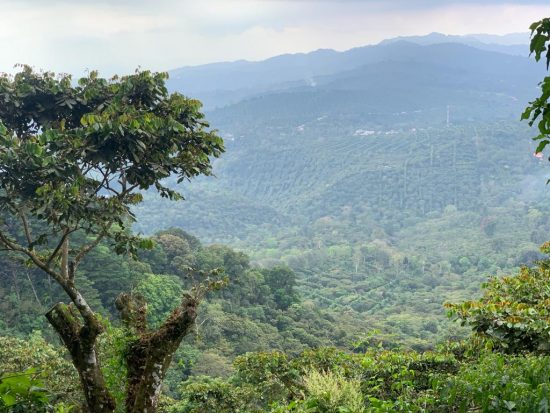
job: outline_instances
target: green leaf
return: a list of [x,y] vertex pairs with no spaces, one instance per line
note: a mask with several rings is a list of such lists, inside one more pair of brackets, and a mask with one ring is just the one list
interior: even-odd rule
[[0,398],[2,399],[3,403],[6,407],[10,407],[15,405],[17,402],[17,400],[15,396],[9,393],[3,393],[5,394],[0,394]]
[[544,140],[539,142],[539,143],[535,151],[537,153],[543,152],[543,151],[545,148],[550,142],[550,141],[546,139]]

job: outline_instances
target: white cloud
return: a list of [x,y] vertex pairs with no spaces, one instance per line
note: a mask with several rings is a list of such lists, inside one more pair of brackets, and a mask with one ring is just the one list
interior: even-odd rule
[[0,64],[0,71],[10,71],[15,63],[28,63],[41,68],[80,74],[86,69],[98,68],[105,74],[133,71],[137,66],[158,70],[222,60],[259,59],[282,53],[308,51],[320,48],[344,49],[380,41],[385,38],[401,35],[415,35],[438,31],[451,34],[484,33],[504,33],[526,31],[531,22],[550,14],[550,5],[515,2],[434,1],[424,0],[403,2],[315,0],[229,0],[87,1],[6,1],[0,0],[0,39],[3,43]]

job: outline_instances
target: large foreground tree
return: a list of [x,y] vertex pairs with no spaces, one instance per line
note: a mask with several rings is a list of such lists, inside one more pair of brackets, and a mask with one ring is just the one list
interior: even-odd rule
[[[115,401],[106,386],[98,357],[97,341],[104,328],[97,313],[92,309],[79,288],[78,268],[85,256],[101,242],[111,241],[116,252],[134,254],[139,247],[147,247],[149,242],[131,234],[126,226],[134,219],[130,207],[142,200],[141,191],[153,188],[166,198],[177,199],[181,196],[163,183],[165,178],[176,175],[178,182],[211,172],[211,158],[219,156],[223,150],[223,141],[208,125],[200,111],[201,103],[175,93],[170,95],[165,86],[166,74],[143,71],[128,76],[106,80],[93,73],[74,84],[70,76],[36,72],[25,66],[16,75],[0,75],[0,249],[23,256],[29,264],[37,267],[59,284],[70,302],[57,304],[45,315],[63,341],[79,374],[89,412],[96,413],[115,411]],[[146,304],[131,294],[121,294],[116,303],[124,322],[132,329],[134,337],[125,353],[128,374],[126,412],[155,412],[161,384],[174,352],[194,323],[200,293],[192,293],[182,297],[181,303],[158,329],[150,330],[146,325]]]

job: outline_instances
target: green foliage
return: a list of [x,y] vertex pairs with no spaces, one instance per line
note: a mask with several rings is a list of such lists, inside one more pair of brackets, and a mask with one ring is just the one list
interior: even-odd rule
[[[487,284],[484,296],[476,304],[452,305],[452,310],[465,316],[464,309],[487,307],[487,311],[472,314],[467,318],[476,334],[467,343],[451,342],[436,351],[420,353],[412,351],[384,349],[380,340],[377,347],[371,346],[378,341],[372,336],[360,342],[356,348],[366,346],[364,353],[348,353],[332,348],[307,349],[293,358],[282,352],[250,353],[235,359],[235,375],[215,384],[215,389],[189,386],[182,400],[183,406],[190,400],[201,400],[204,406],[212,390],[220,412],[245,411],[243,406],[254,406],[273,413],[384,412],[463,412],[472,411],[497,412],[544,412],[548,410],[550,391],[550,356],[528,354],[509,356],[493,351],[500,349],[508,351],[541,350],[540,343],[548,343],[547,332],[536,340],[532,338],[541,333],[536,330],[539,321],[547,322],[547,315],[537,313],[548,308],[548,262],[544,261],[534,268],[523,267],[518,276],[492,280]],[[508,344],[488,346],[486,341],[479,340],[480,325],[490,323],[500,326],[499,317],[519,317],[518,312],[529,317],[531,328],[517,326],[517,332],[508,333]],[[232,405],[228,394],[242,394],[246,391],[245,405]],[[537,314],[526,310],[527,305],[536,307]]]
[[13,412],[22,411],[39,411],[47,406],[49,401],[48,397],[42,382],[39,378],[40,374],[34,369],[29,369],[19,373],[6,373],[0,376],[0,408]]
[[[182,400],[173,405],[174,412],[216,411],[224,413],[266,411],[275,413],[390,412],[463,412],[475,411],[492,412],[544,412],[548,409],[550,374],[550,357],[533,355],[513,356],[481,351],[459,360],[447,351],[423,354],[412,352],[389,351],[372,349],[364,354],[347,354],[318,349],[326,365],[331,364],[331,369],[311,368],[308,360],[312,354],[289,359],[282,354],[250,354],[236,362],[237,374],[227,380],[202,378],[189,381],[183,385]],[[267,387],[277,382],[284,392],[266,392]],[[281,378],[293,371],[292,378],[287,389]]]
[[182,384],[179,390],[182,401],[166,409],[165,413],[200,413],[204,412],[223,413],[227,413],[231,412],[238,413],[257,411],[250,406],[250,396],[252,392],[252,388],[242,387],[237,387],[227,382],[220,379],[204,377],[199,377]]
[[456,372],[458,368],[457,363],[452,354],[425,353],[421,354],[414,352],[383,351],[368,351],[361,360],[362,372],[362,386],[364,393],[368,395],[369,399],[384,400],[397,399],[401,397],[413,399],[421,396],[422,392],[430,388],[431,382],[435,377]]
[[[530,126],[536,123],[540,134],[533,139],[540,141],[535,152],[542,152],[546,146],[550,141],[548,138],[550,134],[550,116],[548,110],[548,101],[550,97],[550,77],[545,77],[539,85],[542,91],[541,95],[531,102],[525,109],[522,115],[522,120],[528,120]],[[547,70],[550,64],[550,50],[548,46],[550,43],[550,18],[546,18],[534,23],[530,26],[531,32],[531,39],[530,48],[531,54],[535,54],[535,59],[538,63],[544,53],[546,62]]]
[[536,61],[539,61],[545,51],[546,53],[546,61],[547,69],[550,64],[550,51],[547,47],[547,44],[550,40],[550,18],[545,18],[541,20],[533,23],[532,23],[530,27],[531,33],[531,37],[530,50],[531,54],[535,54]]
[[126,352],[130,345],[136,338],[128,328],[124,327],[114,327],[108,319],[101,319],[105,329],[105,334],[101,335],[98,344],[98,348],[99,356],[102,361],[101,369],[108,389],[116,401],[117,406],[115,412],[120,413],[124,411],[124,403],[126,395],[127,375],[127,367],[125,359]]
[[502,412],[545,412],[549,410],[550,396],[550,358],[539,356],[508,356],[490,353],[481,355],[480,359],[474,363],[463,365],[459,373],[436,385],[440,403],[440,408],[456,411],[465,411]]
[[305,394],[306,394],[304,403],[307,407],[307,411],[322,413],[329,413],[333,412],[344,413],[363,413],[365,409],[363,396],[361,392],[360,383],[359,379],[347,379],[341,374],[330,372],[320,372],[316,370],[312,370],[303,377]]
[[[79,268],[79,278],[89,280],[91,285],[84,292],[88,301],[91,301],[94,296],[98,296],[99,302],[90,302],[101,313],[103,308],[113,313],[115,312],[115,301],[117,296],[122,292],[131,291],[136,285],[140,283],[146,274],[151,273],[151,269],[146,264],[121,256],[117,256],[108,242],[103,242],[94,249],[89,254],[83,261]],[[88,243],[94,240],[88,239]]]
[[[195,182],[189,188],[187,202],[178,209],[151,197],[135,211],[140,217],[139,229],[148,232],[167,224],[190,229],[207,243],[224,242],[248,254],[253,265],[268,267],[289,266],[296,275],[296,292],[306,301],[329,312],[350,336],[374,328],[383,332],[385,346],[402,345],[419,350],[427,350],[446,338],[465,336],[466,330],[449,323],[440,309],[444,301],[457,302],[479,294],[478,285],[491,274],[511,273],[541,257],[538,248],[550,230],[550,223],[543,178],[538,185],[531,177],[542,175],[544,163],[532,156],[535,146],[528,147],[530,129],[511,122],[470,122],[445,128],[435,127],[412,131],[405,127],[391,135],[353,136],[354,131],[376,122],[360,116],[354,119],[333,117],[309,122],[304,132],[296,132],[295,127],[267,119],[261,120],[261,140],[259,127],[243,127],[230,120],[220,125],[223,130],[236,136],[222,163],[217,164],[216,180]],[[245,285],[232,282],[222,295],[228,297],[230,289],[242,289]],[[257,292],[245,296],[266,297],[265,293]],[[381,126],[374,124],[367,129],[378,130]]]
[[[18,339],[13,337],[0,337],[0,397],[7,412],[34,412],[53,411],[55,403],[63,403],[67,405],[79,405],[83,399],[78,382],[78,377],[74,368],[63,356],[63,352],[45,341],[39,334],[35,333],[25,340]],[[1,406],[0,411],[4,411]]]
[[301,413],[361,413],[365,412],[365,403],[360,388],[360,382],[356,379],[350,379],[346,378],[340,374],[331,372],[320,372],[316,370],[312,370],[304,375],[304,399],[298,400],[294,400],[285,405],[275,404],[271,406],[270,413],[288,413],[292,412]]
[[[333,327],[334,319],[331,314],[320,311],[309,302],[304,302],[296,292],[295,278],[288,268],[275,269],[251,268],[248,256],[225,246],[204,246],[189,234],[171,229],[160,233],[153,238],[156,242],[155,249],[141,253],[143,262],[138,263],[126,257],[116,256],[106,243],[100,244],[82,264],[79,283],[95,306],[101,309],[101,320],[107,332],[98,339],[103,373],[112,394],[120,401],[123,397],[125,369],[123,358],[125,349],[133,337],[127,330],[117,327],[117,313],[109,301],[121,292],[129,289],[148,301],[149,324],[156,325],[180,302],[184,290],[193,287],[195,282],[205,281],[203,276],[219,266],[230,279],[229,286],[218,292],[209,292],[209,298],[201,306],[195,334],[188,337],[175,355],[165,383],[165,392],[173,397],[180,382],[189,377],[203,374],[226,377],[233,373],[232,363],[235,357],[250,351],[284,350],[295,355],[308,346],[338,344],[344,346],[347,342],[345,326]],[[46,308],[64,297],[52,284],[52,290],[39,273],[30,272],[32,282],[12,284],[20,269],[6,261],[6,273],[0,273],[0,288],[11,289],[19,287],[19,296],[29,300],[35,300],[32,290],[33,285]],[[0,316],[19,334],[25,334],[28,326],[20,324],[18,329],[12,317],[36,319],[45,308],[24,305],[20,299],[17,313],[11,307]],[[290,292],[293,304],[284,310],[280,308],[281,301],[276,294],[277,289]],[[196,268],[174,266],[169,263],[181,259],[189,260]],[[267,284],[264,272],[273,276]],[[45,328],[45,334],[54,339],[52,332]],[[152,273],[152,269],[166,271],[166,273]],[[157,242],[162,237],[167,243]],[[216,276],[210,280],[220,279]]]
[[135,288],[134,293],[142,296],[148,304],[148,321],[154,327],[160,325],[162,322],[181,301],[183,294],[182,282],[175,276],[150,274],[146,274]]
[[[550,260],[540,261],[537,267],[523,267],[516,276],[498,278],[494,278],[484,285],[485,289],[481,300],[469,301],[459,304],[448,304],[450,315],[458,318],[469,324],[477,334],[489,340],[493,345],[506,351],[515,353],[525,351],[546,353],[550,352]],[[545,244],[544,251],[548,250],[549,245]]]
[[[169,254],[159,242],[156,254],[146,253],[144,266],[165,266],[168,255],[174,259],[185,253],[196,264],[202,265],[201,272],[219,265],[228,267],[232,280],[240,286],[213,295],[204,306],[198,321],[198,340],[188,340],[174,359],[174,365],[166,383],[165,392],[178,400],[167,402],[166,411],[180,412],[209,411],[216,405],[219,412],[244,411],[267,411],[274,402],[273,411],[285,412],[330,411],[331,403],[344,404],[322,396],[321,390],[312,397],[307,390],[306,376],[316,375],[320,384],[340,386],[343,390],[350,382],[352,389],[358,383],[366,412],[420,411],[438,411],[451,379],[462,380],[459,372],[471,366],[475,370],[477,349],[466,350],[452,345],[440,352],[425,353],[383,349],[389,344],[385,335],[370,336],[355,343],[355,354],[331,348],[304,349],[304,343],[316,344],[323,341],[327,331],[334,333],[334,319],[320,320],[321,314],[310,303],[299,300],[284,310],[280,309],[264,274],[270,270],[249,268],[248,258],[225,247],[195,245],[190,252],[186,244],[174,240],[168,244]],[[131,337],[122,329],[108,327],[108,334],[103,336],[100,348],[104,372],[111,391],[121,399],[124,389],[122,355]],[[182,291],[182,284],[190,281],[184,274],[170,276],[150,274],[137,279],[142,288],[139,294],[150,294],[150,311],[153,316],[169,310],[170,304],[165,305],[166,299],[177,300]],[[539,296],[537,290],[548,284],[540,275],[540,268],[536,267],[529,271],[533,278],[529,283],[517,284],[509,292],[517,301],[529,296],[535,306]],[[233,371],[227,366],[236,355],[248,350],[267,350],[283,342],[288,353],[277,351],[250,353],[236,358]],[[374,256],[388,250],[379,246],[364,253]],[[220,376],[215,380],[193,378],[201,374]],[[290,276],[270,279],[269,283],[294,279]],[[179,388],[179,382],[188,380],[196,385]],[[343,392],[343,396],[356,400],[352,390]],[[456,395],[457,404],[468,394]],[[464,378],[464,386],[475,379]],[[271,274],[276,275],[280,269],[275,268]]]
[[298,386],[299,374],[300,372],[291,366],[286,354],[279,352],[266,352],[264,353],[250,353],[236,358],[234,364],[236,371],[236,378],[238,382],[253,386],[262,399],[269,401],[282,400],[290,394],[295,393]]
[[289,267],[274,267],[276,268],[266,269],[262,271],[265,281],[271,290],[275,302],[278,308],[285,310],[298,300],[298,296],[295,290],[296,286],[296,279],[295,274]]
[[[97,77],[95,72],[73,84],[68,76],[56,77],[51,73],[36,73],[26,66],[12,78],[6,75],[0,78],[0,92],[4,102],[0,115],[2,125],[0,129],[1,142],[0,161],[3,167],[0,179],[3,210],[11,212],[25,210],[54,228],[81,228],[92,233],[106,231],[115,243],[117,252],[132,251],[132,238],[112,226],[113,222],[124,228],[126,216],[131,215],[129,207],[141,201],[142,196],[133,189],[146,189],[153,185],[164,197],[177,198],[177,193],[159,182],[174,173],[181,180],[210,172],[210,156],[217,156],[224,150],[221,139],[205,129],[208,125],[199,111],[200,103],[177,94],[169,95],[164,85],[166,74],[153,74],[146,71],[109,81]],[[150,243],[143,241],[134,246],[151,247]],[[48,233],[43,233],[42,242],[47,239]]]

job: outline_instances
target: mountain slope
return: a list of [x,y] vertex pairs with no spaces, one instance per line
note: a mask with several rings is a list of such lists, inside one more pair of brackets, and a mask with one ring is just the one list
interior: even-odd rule
[[380,44],[387,44],[399,41],[405,41],[421,45],[428,45],[446,43],[457,43],[477,48],[478,49],[520,56],[527,56],[528,52],[529,33],[519,33],[502,36],[489,35],[483,34],[461,36],[457,35],[447,35],[435,32],[422,36],[404,36],[385,40]]
[[[405,340],[413,337],[418,346],[431,346],[434,333],[426,333],[425,324],[435,325],[434,331],[453,331],[441,315],[441,303],[469,298],[488,275],[509,272],[540,257],[537,246],[545,241],[550,228],[546,162],[534,157],[533,131],[519,121],[521,110],[537,92],[537,84],[544,71],[526,58],[450,43],[423,45],[400,41],[380,46],[356,49],[344,53],[326,52],[318,54],[331,63],[316,67],[317,75],[300,81],[305,66],[290,70],[294,56],[279,58],[281,73],[267,80],[260,75],[274,63],[243,64],[246,71],[232,75],[236,80],[250,77],[254,96],[208,112],[207,117],[225,138],[227,151],[214,165],[215,178],[205,178],[182,187],[189,200],[176,205],[151,197],[136,212],[139,218],[137,229],[147,232],[173,225],[191,230],[207,243],[223,242],[247,251],[257,263],[269,266],[284,262],[296,270],[301,294],[318,304],[379,327]],[[219,76],[212,88],[230,84],[221,64],[209,76]],[[268,81],[282,81],[262,91]]]
[[[320,217],[336,213],[340,208],[367,203],[375,210],[385,210],[389,215],[405,210],[422,215],[454,205],[460,209],[477,209],[493,200],[481,195],[492,173],[511,179],[505,170],[487,168],[486,159],[499,163],[497,155],[508,165],[519,165],[518,182],[534,172],[530,169],[539,165],[529,160],[534,147],[527,138],[517,139],[530,133],[517,125],[521,109],[536,93],[536,85],[542,70],[525,58],[487,51],[453,43],[421,45],[400,41],[372,48],[362,48],[335,55],[327,52],[326,56],[339,56],[328,66],[319,66],[318,71],[329,71],[337,67],[350,67],[350,62],[373,61],[357,68],[315,78],[316,86],[302,86],[287,82],[284,89],[266,93],[208,113],[208,119],[226,138],[227,152],[215,165],[216,179],[191,184],[191,200],[182,208],[193,208],[201,217],[195,220],[180,217],[174,221],[201,235],[218,239],[246,239],[257,224],[271,228],[288,223],[310,223]],[[158,219],[149,217],[142,224],[142,229],[159,228]],[[199,212],[216,210],[206,224]],[[233,206],[224,212],[223,205]]]
[[413,57],[414,49],[403,47],[403,43],[419,45],[431,45],[445,43],[461,44],[480,49],[527,56],[529,49],[525,46],[488,44],[471,37],[451,36],[433,34],[427,36],[391,39],[378,45],[360,47],[341,52],[323,49],[308,53],[287,54],[256,62],[246,61],[224,62],[192,67],[184,67],[170,71],[169,87],[174,90],[179,90],[202,100],[208,108],[220,107],[237,102],[242,99],[275,90],[280,90],[296,84],[313,85],[318,77],[356,69],[362,66],[392,60],[403,54],[408,58]]

